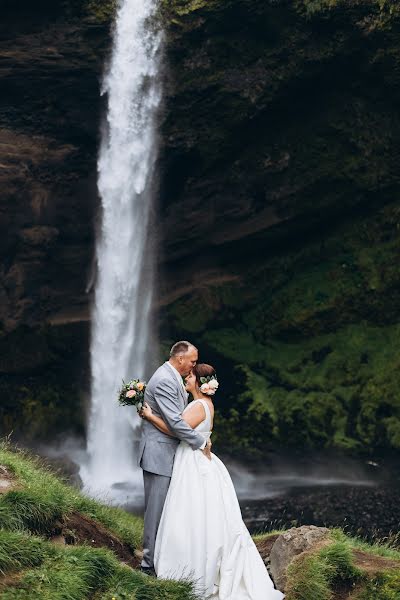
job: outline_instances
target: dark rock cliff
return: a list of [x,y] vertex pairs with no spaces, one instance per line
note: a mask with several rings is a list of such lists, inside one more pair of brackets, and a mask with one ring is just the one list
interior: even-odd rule
[[69,420],[72,426],[83,419],[76,417],[76,406],[87,363],[88,341],[88,288],[91,273],[96,205],[96,158],[101,109],[99,97],[99,80],[109,39],[108,29],[76,2],[36,2],[6,2],[0,28],[0,178],[1,182],[0,227],[1,276],[0,281],[0,387],[3,430],[20,429],[30,435],[46,434],[65,425]]
[[[400,81],[399,9],[394,2],[348,1],[305,1],[259,2],[247,0],[164,0],[160,11],[166,25],[165,100],[161,130],[159,229],[161,235],[159,295],[162,339],[165,344],[177,336],[195,338],[204,358],[217,363],[222,381],[218,400],[225,441],[239,449],[261,451],[266,445],[331,446],[357,449],[400,446],[398,353],[399,343],[400,274],[398,264],[400,209],[399,199]],[[57,428],[66,417],[77,428],[80,418],[72,417],[87,379],[88,311],[96,211],[95,163],[102,110],[98,84],[109,41],[109,19],[113,3],[100,1],[43,3],[31,9],[29,3],[10,4],[0,31],[2,104],[0,108],[1,246],[2,257],[1,298],[2,398],[8,398],[3,420],[6,429],[19,420],[25,430],[30,419],[45,420],[59,407],[63,416],[51,426]],[[67,382],[63,393],[59,389],[60,379]]]

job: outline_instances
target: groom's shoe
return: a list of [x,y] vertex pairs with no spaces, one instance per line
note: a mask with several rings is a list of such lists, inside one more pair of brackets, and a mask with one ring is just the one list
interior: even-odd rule
[[141,572],[149,576],[153,577],[157,577],[156,573],[153,567],[141,567]]

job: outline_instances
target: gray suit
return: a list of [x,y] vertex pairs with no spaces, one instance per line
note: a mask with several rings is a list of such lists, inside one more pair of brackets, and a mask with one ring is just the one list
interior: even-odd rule
[[177,439],[172,438],[159,430],[148,421],[144,421],[139,449],[138,463],[143,470],[145,497],[144,531],[142,567],[153,567],[155,541],[160,520],[172,473],[174,458],[180,440],[187,442],[194,450],[199,449],[204,443],[204,438],[183,421],[181,414],[187,404],[187,394],[168,364],[164,363],[153,375],[147,385],[145,395],[145,400],[151,408],[154,414],[163,419]]

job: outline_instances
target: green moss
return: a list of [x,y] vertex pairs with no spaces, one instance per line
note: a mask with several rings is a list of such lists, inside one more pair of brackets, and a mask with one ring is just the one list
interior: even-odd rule
[[161,0],[161,6],[169,15],[174,16],[182,17],[203,9],[207,10],[211,10],[219,4],[221,0]]
[[[266,445],[291,445],[303,447],[333,447],[355,451],[374,448],[399,448],[400,428],[400,381],[398,357],[400,353],[400,325],[398,321],[400,306],[399,228],[400,216],[399,206],[395,202],[370,218],[364,217],[340,228],[322,241],[306,243],[299,249],[267,259],[264,265],[253,266],[237,284],[220,285],[182,299],[170,308],[170,318],[177,331],[195,334],[205,360],[208,351],[214,356],[222,384],[219,395],[224,395],[224,382],[229,395],[219,406],[216,433],[224,432],[218,443],[252,452],[262,452]],[[223,360],[223,366],[218,366],[218,356]]]
[[379,19],[379,23],[383,24],[400,14],[400,9],[396,0],[373,0],[368,2],[356,0],[296,0],[296,5],[300,11],[306,10],[305,11],[307,15],[313,15],[328,12],[334,10],[342,10],[348,8],[352,8],[364,4],[369,11],[376,14]]
[[113,18],[117,8],[117,0],[87,0],[86,10],[88,14],[98,22],[103,23],[110,22]]

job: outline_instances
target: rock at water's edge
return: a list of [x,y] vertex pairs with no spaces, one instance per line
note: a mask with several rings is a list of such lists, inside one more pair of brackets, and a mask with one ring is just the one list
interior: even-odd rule
[[290,564],[296,556],[322,542],[326,540],[330,533],[327,528],[310,525],[291,529],[279,536],[271,549],[270,560],[270,571],[275,584],[276,588],[283,592],[285,591],[287,570]]

